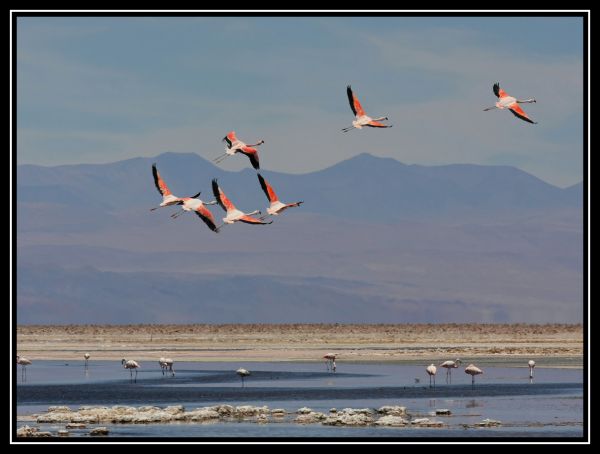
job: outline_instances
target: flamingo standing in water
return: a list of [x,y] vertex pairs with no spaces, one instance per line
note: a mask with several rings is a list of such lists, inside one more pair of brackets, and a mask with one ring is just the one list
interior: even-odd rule
[[465,373],[466,373],[472,376],[472,389],[474,386],[475,375],[483,374],[483,371],[477,367],[472,364],[471,364],[465,368]]
[[304,202],[302,201],[287,204],[280,201],[275,192],[273,188],[264,178],[260,173],[257,174],[261,186],[271,205],[267,209],[268,215],[278,215],[282,212],[288,208],[301,206],[300,205]]
[[332,363],[332,371],[333,369],[333,364],[335,360],[337,355],[333,353],[328,353],[322,357],[326,360],[326,369],[329,370],[329,364]]
[[493,84],[493,92],[499,99],[497,103],[493,106],[483,110],[488,111],[496,108],[501,110],[508,109],[517,117],[525,121],[534,124],[538,124],[530,119],[524,111],[518,104],[523,103],[537,103],[534,98],[524,100],[520,100],[508,95],[504,90],[500,88],[499,83]]
[[[140,368],[140,366],[136,361],[132,360],[130,360],[122,359],[121,363],[125,369],[129,369],[130,371],[130,380],[134,382],[137,382],[137,378],[138,368]],[[133,377],[133,370],[135,370],[135,380]]]
[[165,372],[170,371],[173,377],[174,375],[175,377],[175,371],[174,373],[173,367],[174,361],[170,358],[166,358],[163,357],[159,358],[159,363],[163,376]]
[[89,367],[88,366],[88,361],[90,357],[90,354],[86,352],[87,353],[84,353],[85,364],[85,368]]
[[443,362],[440,366],[446,368],[447,372],[446,373],[446,383],[451,383],[451,369],[460,367],[461,362],[460,358],[455,360],[456,361],[451,361],[451,360]]
[[247,370],[243,368],[239,368],[235,373],[241,377],[242,385],[243,388],[244,386],[244,377],[251,375],[251,373]]
[[437,372],[437,368],[436,367],[433,363],[426,368],[426,372],[428,373],[430,380],[430,389],[432,386],[432,378],[433,380],[433,388],[435,388],[435,376]]
[[530,382],[533,380],[534,374],[535,361],[533,360],[529,360],[528,362],[529,370],[529,374]]
[[218,203],[226,212],[226,216],[223,220],[225,224],[232,224],[238,221],[251,224],[261,224],[263,225],[272,223],[272,221],[264,222],[259,219],[252,217],[251,215],[262,213],[258,210],[248,213],[244,213],[236,208],[230,200],[226,196],[218,184],[217,179],[213,179],[212,182],[213,193]]
[[350,85],[347,85],[347,95],[351,108],[357,119],[353,121],[351,127],[347,127],[342,129],[343,132],[347,132],[353,129],[353,128],[362,129],[363,126],[379,128],[388,128],[393,126],[391,125],[385,125],[379,121],[388,120],[388,117],[380,117],[374,119],[366,115],[366,114],[356,96],[354,95]]
[[16,363],[21,365],[22,369],[22,381],[26,381],[26,366],[32,364],[32,361],[24,357],[17,355],[16,358]]
[[230,131],[222,140],[227,143],[227,147],[226,152],[213,160],[217,165],[226,158],[240,152],[248,157],[254,169],[260,169],[258,152],[255,147],[263,144],[265,140],[261,140],[255,144],[248,145],[237,139],[234,131]]

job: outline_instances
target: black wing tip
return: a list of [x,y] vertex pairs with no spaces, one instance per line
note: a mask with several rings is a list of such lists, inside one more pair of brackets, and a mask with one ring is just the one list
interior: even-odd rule
[[500,86],[499,82],[496,82],[493,86],[493,92],[498,98],[499,96],[499,92]]
[[196,194],[191,196],[190,198],[194,199],[198,198],[201,194],[201,192],[199,192]]

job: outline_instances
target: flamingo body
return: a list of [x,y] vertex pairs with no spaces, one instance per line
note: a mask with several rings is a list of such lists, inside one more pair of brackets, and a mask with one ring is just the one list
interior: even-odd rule
[[[122,359],[121,364],[123,365],[124,369],[129,369],[130,371],[130,380],[136,382],[137,382],[137,376],[138,370],[140,367],[139,363],[133,360],[130,360]],[[133,372],[135,369],[135,380],[133,377]]]
[[372,118],[366,114],[358,99],[353,92],[350,85],[347,86],[347,94],[351,109],[354,114],[356,119],[352,123],[352,127],[348,127],[341,130],[346,133],[353,128],[361,129],[365,126],[379,128],[388,128],[392,126],[381,123],[381,120],[388,120],[387,117]]
[[534,373],[535,362],[534,360],[530,360],[528,361],[529,371],[529,375],[530,379],[533,379]]
[[472,363],[465,368],[465,373],[466,373],[472,376],[472,386],[474,386],[475,376],[481,374],[483,374],[483,371],[479,368],[475,366]]
[[218,203],[226,212],[226,217],[222,219],[225,224],[232,224],[239,221],[250,224],[271,224],[273,221],[265,222],[251,216],[255,214],[260,214],[259,209],[249,213],[245,213],[237,209],[233,203],[228,198],[219,186],[216,178],[212,182],[213,193]]
[[261,186],[271,205],[267,209],[267,213],[274,216],[279,214],[285,210],[292,207],[298,207],[304,202],[302,201],[291,203],[284,203],[280,201],[272,186],[268,182],[260,173],[257,175]]
[[493,85],[493,92],[498,98],[498,102],[496,102],[494,106],[483,110],[486,111],[496,108],[502,110],[507,109],[518,118],[525,121],[534,124],[538,124],[531,119],[519,105],[522,103],[534,103],[537,101],[533,98],[525,100],[520,100],[507,94],[504,90],[500,88],[499,83]]
[[244,385],[244,379],[247,375],[248,376],[252,374],[247,370],[243,368],[238,368],[240,369],[236,370],[236,374],[239,375],[242,381],[242,388]]
[[430,378],[430,387],[432,387],[432,379],[433,381],[433,387],[435,387],[435,376],[437,372],[437,369],[435,365],[433,363],[426,368],[426,372],[427,372]]
[[440,363],[440,367],[446,368],[446,383],[451,382],[451,370],[454,368],[458,368],[461,363],[460,359],[453,360],[455,361],[450,360],[446,361],[441,364]]
[[265,140],[261,140],[255,144],[249,145],[236,138],[235,131],[230,131],[223,139],[227,146],[225,153],[214,160],[217,164],[227,157],[232,156],[236,153],[242,153],[248,157],[253,168],[258,170],[260,167],[258,152],[255,147],[263,144]]

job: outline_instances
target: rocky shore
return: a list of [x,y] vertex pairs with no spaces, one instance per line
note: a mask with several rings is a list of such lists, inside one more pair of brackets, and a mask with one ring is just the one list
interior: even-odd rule
[[[234,422],[276,423],[319,424],[330,426],[355,426],[430,427],[435,428],[446,427],[447,423],[442,420],[410,414],[404,406],[391,405],[381,407],[377,409],[367,408],[358,409],[346,408],[340,410],[333,408],[327,413],[318,412],[306,407],[293,411],[280,408],[270,409],[266,406],[235,406],[222,404],[188,410],[182,405],[164,407],[150,406],[135,407],[131,406],[82,406],[75,410],[67,406],[50,406],[46,412],[27,416],[20,416],[17,420],[41,424],[65,424],[64,428],[55,433],[41,430],[37,427],[23,426],[17,432],[17,437],[46,437],[69,436],[72,432],[80,435],[101,436],[110,435],[109,429],[101,425],[118,424],[219,423]],[[444,409],[431,412],[431,415],[449,417],[451,413]],[[499,421],[489,424],[484,420],[480,425],[495,426],[501,425]]]

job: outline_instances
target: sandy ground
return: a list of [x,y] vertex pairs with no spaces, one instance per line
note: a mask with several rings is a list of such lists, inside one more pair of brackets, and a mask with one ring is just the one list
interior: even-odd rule
[[73,360],[82,359],[85,352],[89,352],[92,360],[119,360],[123,358],[142,360],[157,360],[160,356],[171,357],[177,361],[309,361],[320,360],[325,353],[332,352],[338,354],[338,361],[405,361],[418,363],[448,359],[486,358],[488,362],[521,363],[524,358],[551,361],[554,366],[583,367],[583,329],[581,325],[527,325],[523,324],[501,325],[483,324],[391,325],[273,325],[236,324],[232,325],[73,325],[53,326],[31,325],[17,327],[17,352],[33,360],[40,359]]

